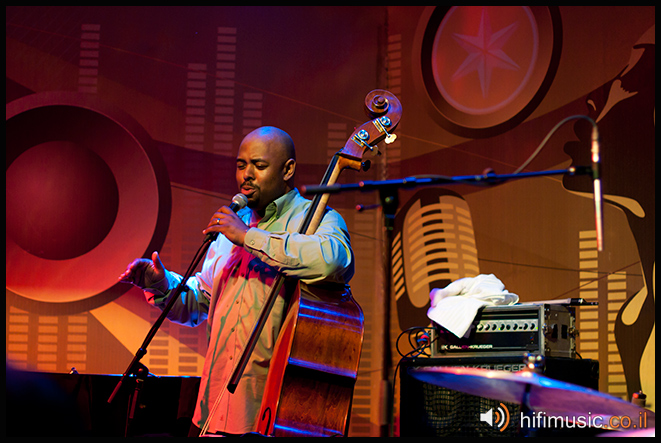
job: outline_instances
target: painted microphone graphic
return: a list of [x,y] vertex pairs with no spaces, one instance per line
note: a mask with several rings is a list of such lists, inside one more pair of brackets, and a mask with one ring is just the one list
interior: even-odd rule
[[430,304],[430,291],[434,288],[443,288],[453,281],[460,278],[479,275],[479,267],[471,216],[468,204],[460,195],[446,189],[427,188],[418,192],[401,208],[395,219],[391,254],[392,258],[392,284],[397,307],[400,328],[404,330],[410,327],[427,325],[430,321],[426,314]]

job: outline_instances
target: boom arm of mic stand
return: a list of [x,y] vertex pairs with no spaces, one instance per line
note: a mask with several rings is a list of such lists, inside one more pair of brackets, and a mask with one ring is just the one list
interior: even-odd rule
[[152,326],[140,347],[110,396],[107,403],[111,404],[127,376],[136,374],[140,367],[140,360],[147,352],[147,348],[158,331],[161,325],[176,302],[180,295],[188,290],[186,283],[193,273],[200,261],[205,255],[213,239],[207,238],[199,249],[197,254],[194,258],[178,286],[171,293],[168,302],[162,311],[160,316]]
[[398,179],[378,181],[362,181],[357,183],[345,184],[335,184],[327,186],[319,185],[302,186],[302,192],[309,195],[329,193],[336,193],[348,191],[359,191],[363,192],[386,189],[413,188],[421,186],[434,186],[456,184],[464,184],[482,186],[500,184],[508,180],[542,176],[559,175],[586,175],[591,174],[591,167],[578,166],[562,170],[556,170],[520,173],[512,174],[497,174],[491,173],[480,175],[454,176],[454,177],[435,175],[413,176],[402,179]]

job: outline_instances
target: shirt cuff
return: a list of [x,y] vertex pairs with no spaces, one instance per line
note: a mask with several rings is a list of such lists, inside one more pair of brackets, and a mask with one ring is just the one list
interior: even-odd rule
[[179,283],[180,279],[177,279],[176,274],[171,273],[165,269],[165,277],[148,288],[144,288],[143,291],[148,302],[152,304],[157,304],[163,301],[169,294],[171,289],[175,288]]
[[264,246],[267,242],[269,238],[269,232],[253,227],[248,230],[244,239],[244,246],[250,253],[250,250],[263,250]]

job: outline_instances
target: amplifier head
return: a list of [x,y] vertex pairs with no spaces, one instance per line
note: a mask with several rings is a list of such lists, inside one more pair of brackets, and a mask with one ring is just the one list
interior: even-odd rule
[[526,353],[531,353],[549,357],[576,358],[576,349],[575,308],[561,305],[525,305],[487,307],[480,310],[466,336],[459,338],[439,325],[435,325],[431,349],[432,357],[440,358],[447,357],[467,357],[485,355],[510,356],[520,356]]

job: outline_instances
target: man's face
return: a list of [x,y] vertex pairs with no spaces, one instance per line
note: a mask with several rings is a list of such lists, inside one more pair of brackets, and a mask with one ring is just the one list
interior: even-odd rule
[[267,205],[288,191],[286,180],[287,176],[286,160],[283,150],[276,147],[269,148],[268,143],[257,137],[245,139],[241,144],[237,157],[236,181],[239,189],[248,199],[248,206],[259,213],[264,211]]

